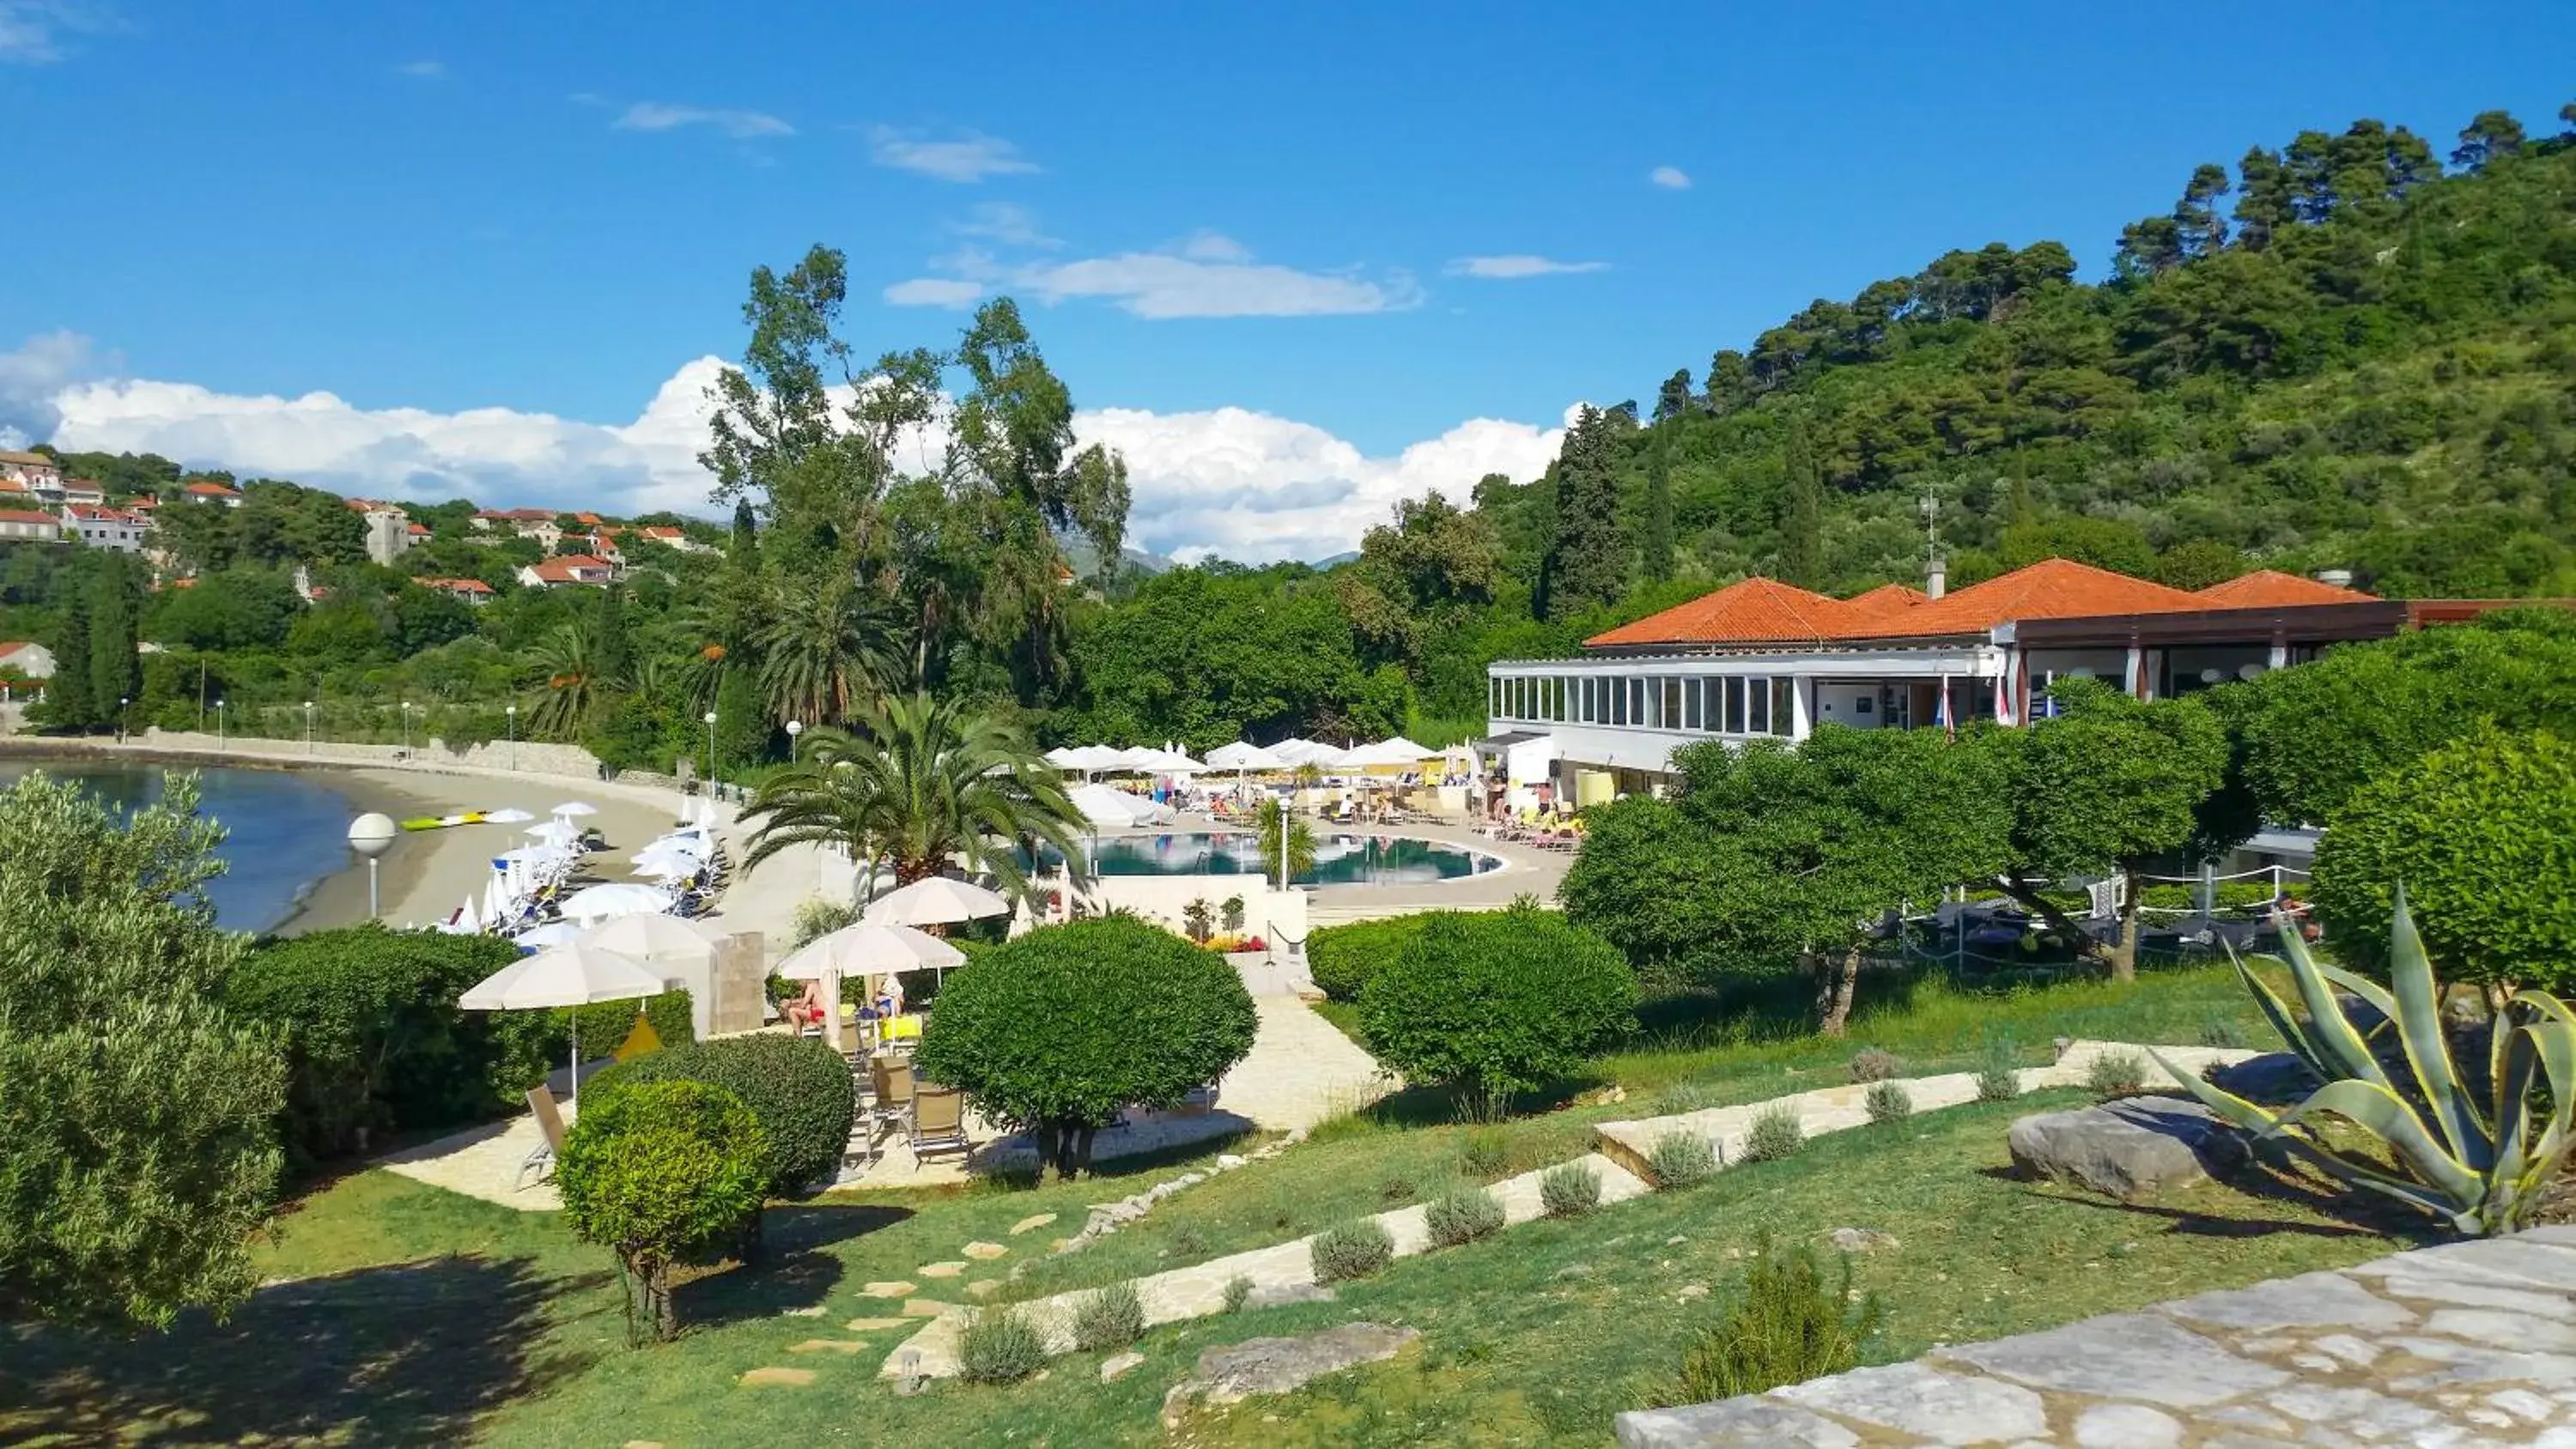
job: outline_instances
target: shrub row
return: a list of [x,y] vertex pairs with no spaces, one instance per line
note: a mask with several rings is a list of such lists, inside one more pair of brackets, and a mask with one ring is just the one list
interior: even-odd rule
[[1317,987],[1333,1000],[1355,1003],[1378,970],[1411,943],[1430,921],[1452,913],[1429,912],[1319,928],[1310,935],[1305,947],[1311,976]]

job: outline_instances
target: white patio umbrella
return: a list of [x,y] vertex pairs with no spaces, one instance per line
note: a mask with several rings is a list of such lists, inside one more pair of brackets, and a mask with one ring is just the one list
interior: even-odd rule
[[1245,742],[1240,741],[1215,748],[1206,757],[1206,765],[1218,769],[1233,769],[1239,771],[1281,769],[1289,763],[1268,749]]
[[459,934],[479,934],[483,928],[478,912],[475,897],[468,893],[455,919],[454,931]]
[[536,818],[531,812],[515,807],[506,807],[501,809],[484,812],[485,823],[513,824],[530,822]]
[[1069,747],[1057,747],[1044,753],[1043,758],[1059,769],[1080,769],[1079,751]]
[[704,866],[708,858],[708,848],[702,843],[692,844],[682,839],[667,837],[649,844],[632,856],[633,864],[643,870],[661,869],[674,874],[693,874]]
[[569,944],[580,936],[582,929],[579,924],[571,921],[557,920],[530,927],[511,938],[514,943],[530,950]]
[[668,910],[676,898],[671,892],[633,882],[614,882],[586,887],[565,898],[560,906],[565,918],[588,923],[632,915],[661,913]]
[[[577,944],[554,946],[515,962],[473,986],[458,1001],[468,1010],[522,1010],[576,1006],[621,999],[641,999],[661,994],[663,983],[642,964],[619,953]],[[574,1102],[578,1105],[578,1018],[574,1020],[570,1067]]]
[[575,939],[578,944],[608,950],[649,966],[711,966],[716,953],[716,939],[706,926],[678,917],[659,914],[627,915],[581,930]]
[[947,877],[929,877],[883,895],[865,906],[864,919],[878,923],[916,926],[947,924],[1010,914],[1011,904],[997,893],[965,881]]
[[579,837],[580,831],[567,820],[557,818],[531,828],[524,833],[544,844],[560,849],[569,848]]
[[964,963],[965,954],[951,944],[912,926],[864,920],[817,938],[784,959],[774,973],[790,980],[823,980],[827,972],[834,976],[870,976],[917,969],[943,969]]
[[1435,756],[1441,753],[1418,744],[1406,737],[1398,735],[1368,747],[1391,763],[1410,763]]
[[570,801],[557,804],[550,813],[558,817],[585,817],[597,815],[599,811],[598,807],[582,801]]
[[1090,824],[1096,827],[1119,828],[1141,823],[1147,813],[1141,802],[1121,791],[1094,783],[1085,783],[1068,791],[1068,799]]

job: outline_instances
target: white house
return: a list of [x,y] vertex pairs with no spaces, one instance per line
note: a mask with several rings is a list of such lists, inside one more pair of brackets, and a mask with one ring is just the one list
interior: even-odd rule
[[0,482],[12,483],[29,495],[48,503],[60,503],[64,495],[64,478],[59,464],[46,454],[23,451],[0,451]]
[[151,527],[149,518],[120,510],[77,503],[66,503],[60,520],[72,529],[85,545],[140,555],[144,550],[144,540]]
[[45,645],[30,641],[0,641],[0,670],[12,670],[29,679],[50,679],[56,671],[56,659]]
[[58,542],[62,535],[62,524],[54,514],[37,510],[0,508],[0,541],[35,541]]
[[592,556],[576,554],[549,558],[518,570],[517,577],[521,584],[530,587],[547,588],[571,585],[602,586],[612,581],[613,569],[609,562]]

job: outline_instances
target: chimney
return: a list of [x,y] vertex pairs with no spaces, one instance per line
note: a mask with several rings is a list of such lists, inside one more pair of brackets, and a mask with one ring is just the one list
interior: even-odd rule
[[2319,582],[2338,587],[2349,587],[2353,584],[2354,575],[2352,570],[2341,568],[2329,568],[2317,572],[2314,576]]
[[1946,588],[1946,559],[1936,552],[1928,555],[1927,562],[1925,592],[1930,599],[1937,600],[1944,596]]

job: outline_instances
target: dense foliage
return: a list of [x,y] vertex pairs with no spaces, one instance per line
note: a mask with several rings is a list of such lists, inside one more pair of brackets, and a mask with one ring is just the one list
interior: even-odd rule
[[1066,1178],[1088,1170],[1092,1137],[1127,1105],[1168,1109],[1193,1089],[1218,1080],[1250,1051],[1257,1021],[1250,996],[1226,959],[1132,917],[1113,916],[1036,930],[978,956],[948,976],[915,1061],[922,1079],[962,1088],[985,1117],[1034,1131],[1043,1166]]
[[568,1134],[556,1171],[566,1222],[581,1240],[610,1247],[619,1259],[630,1339],[669,1339],[678,1331],[668,1272],[674,1259],[737,1233],[745,1219],[760,1212],[767,1178],[767,1143],[751,1109],[722,1088],[688,1080],[644,1084],[585,1109]]
[[2333,818],[2318,850],[2311,896],[2339,957],[2377,973],[2389,969],[2391,921],[2401,886],[2431,955],[2454,979],[2563,992],[2576,989],[2576,746],[2557,734],[2509,734],[2489,727],[2379,777],[2354,792]]
[[1425,912],[1317,928],[1310,935],[1305,946],[1311,979],[1330,999],[1357,1002],[1369,980],[1410,942],[1440,913]]
[[1566,1076],[1594,1053],[1633,1030],[1638,991],[1635,975],[1609,942],[1556,914],[1518,905],[1500,913],[1434,915],[1371,977],[1361,995],[1362,1030],[1372,1054],[1412,1082],[1458,1086],[1471,1104],[1497,1104]]
[[800,1194],[835,1170],[847,1148],[857,1102],[850,1068],[841,1055],[820,1039],[758,1033],[667,1048],[603,1070],[585,1085],[584,1109],[646,1083],[679,1080],[700,1082],[724,1089],[743,1102],[760,1125],[767,1143],[767,1191],[773,1195]]
[[65,1319],[116,1327],[167,1326],[183,1308],[231,1309],[257,1284],[247,1240],[267,1215],[281,1162],[272,1123],[284,1097],[286,1071],[273,1033],[224,1006],[225,985],[240,961],[242,939],[218,930],[202,888],[218,871],[219,826],[197,817],[194,778],[171,776],[160,801],[122,820],[80,787],[33,774],[0,795],[0,1315]]

